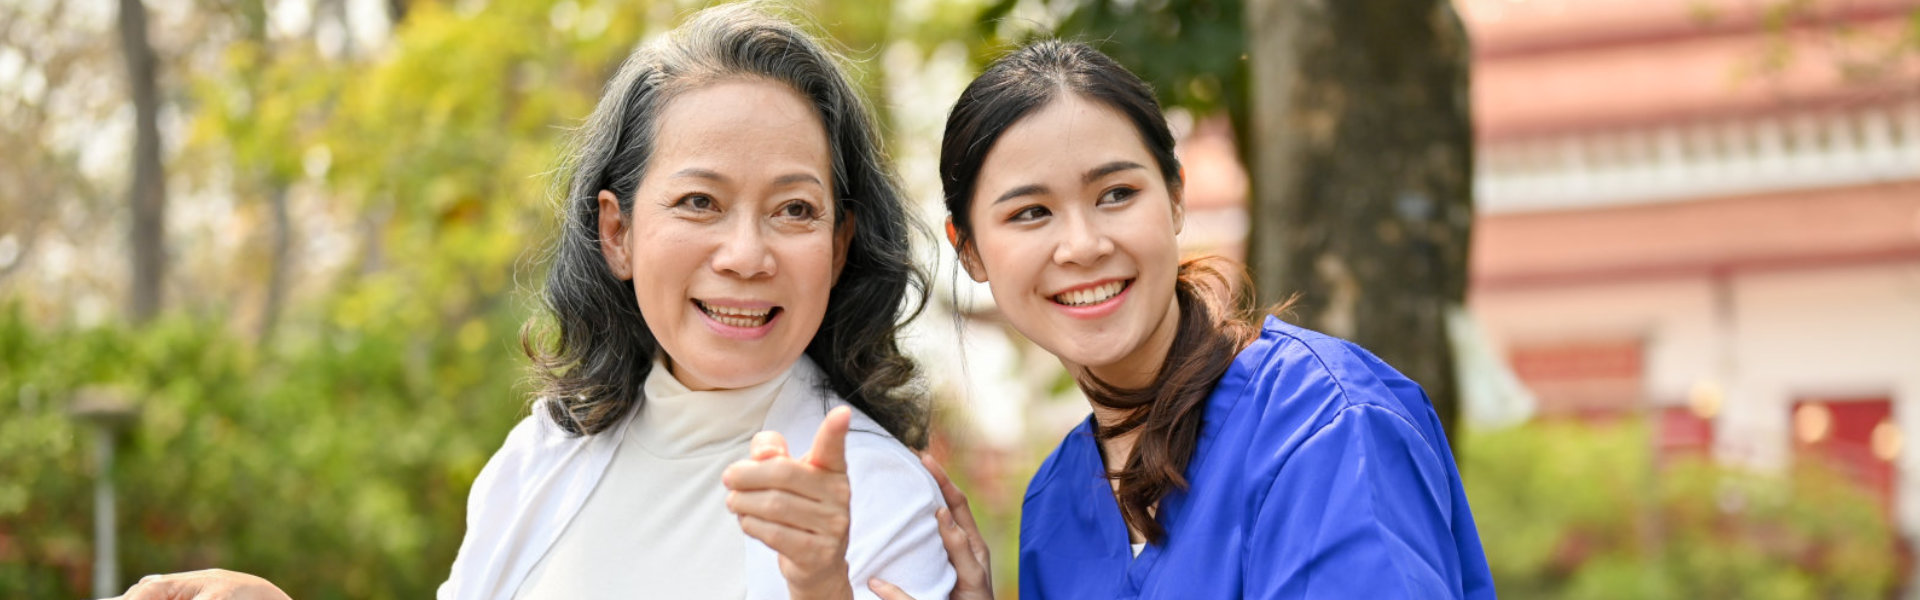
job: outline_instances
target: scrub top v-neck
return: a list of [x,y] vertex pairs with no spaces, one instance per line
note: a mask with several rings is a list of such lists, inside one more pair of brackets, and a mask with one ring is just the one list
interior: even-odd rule
[[1135,555],[1088,418],[1070,432],[1032,478],[1022,507],[1020,541],[1020,595],[1023,599],[1250,598],[1493,598],[1491,578],[1460,480],[1436,413],[1419,387],[1356,345],[1268,318],[1260,337],[1238,354],[1207,400],[1199,443],[1185,471],[1190,487],[1163,497],[1156,512],[1168,535]]

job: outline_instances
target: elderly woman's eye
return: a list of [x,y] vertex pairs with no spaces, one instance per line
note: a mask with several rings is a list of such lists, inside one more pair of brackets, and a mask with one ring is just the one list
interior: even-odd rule
[[680,197],[674,204],[675,207],[682,207],[700,211],[709,211],[717,209],[717,203],[712,197],[705,194],[695,193]]
[[811,205],[801,201],[794,201],[782,206],[779,212],[780,216],[793,219],[802,219],[809,220],[815,217],[816,213],[814,209]]

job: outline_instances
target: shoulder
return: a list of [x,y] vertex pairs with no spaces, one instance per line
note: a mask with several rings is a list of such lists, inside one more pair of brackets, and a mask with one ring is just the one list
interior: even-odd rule
[[1069,431],[1043,461],[1030,480],[1022,501],[1030,501],[1046,492],[1062,471],[1073,470],[1070,464],[1076,456],[1076,444],[1091,443],[1092,438],[1091,415]]
[[566,432],[552,419],[547,400],[541,399],[531,404],[531,413],[516,424],[476,478],[470,497],[470,502],[501,498],[502,493],[523,489],[527,480],[545,478],[569,462],[568,458],[611,435],[577,435]]
[[1246,471],[1266,478],[1275,475],[1310,439],[1335,437],[1338,430],[1390,428],[1404,434],[1418,445],[1432,449],[1445,444],[1432,405],[1418,385],[1355,343],[1269,318],[1259,339],[1239,356],[1229,378],[1238,372],[1240,388],[1233,391],[1244,396],[1229,416],[1223,418],[1222,428],[1249,428]]
[[529,415],[521,419],[509,433],[489,464],[499,463],[503,466],[523,465],[528,462],[538,460],[541,456],[583,440],[584,436],[570,435],[554,421],[549,410],[549,401],[541,398],[531,405]]
[[[441,598],[475,598],[517,574],[509,571],[508,563],[525,553],[517,548],[540,544],[526,537],[557,535],[560,522],[569,517],[591,486],[568,485],[599,474],[589,464],[605,464],[613,436],[570,436],[551,419],[545,401],[535,401],[530,414],[510,430],[500,448],[494,452],[474,480],[467,499],[466,531],[448,579],[438,592]],[[551,494],[552,489],[570,489],[573,493]]]
[[836,397],[831,399],[834,405],[848,405],[854,414],[846,443],[846,457],[850,483],[859,488],[858,494],[868,497],[879,497],[894,503],[914,502],[930,505],[941,501],[938,485],[922,464],[917,454],[895,438],[876,422],[861,411]]
[[1423,422],[1425,414],[1433,411],[1430,403],[1418,385],[1357,344],[1268,317],[1259,341],[1245,350],[1239,360],[1250,360],[1248,390],[1254,393],[1263,428],[1286,424],[1313,430],[1330,425],[1343,412],[1363,407],[1386,411],[1412,424]]
[[532,404],[532,413],[520,420],[509,432],[505,440],[489,459],[474,484],[476,492],[495,483],[502,478],[509,478],[528,469],[531,463],[536,461],[550,431],[560,431],[547,414],[546,402],[542,400]]
[[804,355],[796,364],[793,380],[784,387],[770,409],[763,428],[780,432],[786,438],[791,455],[798,456],[810,450],[815,435],[826,414],[836,407],[846,406],[853,412],[845,448],[850,483],[856,487],[855,503],[877,496],[897,503],[907,499],[929,503],[941,500],[937,484],[921,464],[917,455],[864,412],[841,398],[825,385],[823,375]]

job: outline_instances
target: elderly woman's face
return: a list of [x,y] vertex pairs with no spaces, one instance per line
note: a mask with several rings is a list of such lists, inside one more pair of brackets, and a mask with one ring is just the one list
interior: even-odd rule
[[783,372],[799,358],[820,327],[841,264],[851,223],[836,228],[829,148],[823,123],[807,99],[784,84],[754,79],[723,80],[684,93],[667,104],[658,118],[655,148],[627,219],[621,219],[611,193],[601,192],[601,231],[603,250],[616,274],[631,278],[642,315],[669,358],[673,375],[692,389],[728,389],[760,384]]

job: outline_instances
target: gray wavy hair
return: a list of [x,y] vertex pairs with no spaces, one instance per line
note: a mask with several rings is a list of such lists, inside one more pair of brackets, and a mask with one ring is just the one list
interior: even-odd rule
[[623,215],[631,215],[633,199],[654,150],[658,116],[681,93],[718,80],[756,78],[785,83],[811,101],[824,125],[831,153],[836,227],[851,214],[854,231],[821,326],[805,351],[824,372],[829,387],[911,447],[925,447],[929,413],[915,363],[900,350],[896,336],[900,327],[923,309],[927,298],[926,276],[911,260],[910,234],[922,230],[906,209],[896,174],[883,154],[873,116],[830,50],[803,30],[757,4],[731,4],[700,11],[658,41],[637,47],[608,85],[595,110],[576,133],[559,175],[567,181],[561,206],[562,229],[550,251],[550,267],[539,309],[522,330],[521,340],[550,417],[575,436],[597,434],[646,403],[640,390],[660,346],[640,314],[631,282],[616,278],[601,254],[597,192],[612,191]]

